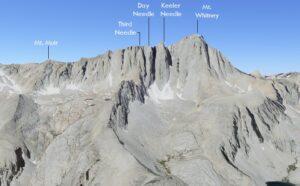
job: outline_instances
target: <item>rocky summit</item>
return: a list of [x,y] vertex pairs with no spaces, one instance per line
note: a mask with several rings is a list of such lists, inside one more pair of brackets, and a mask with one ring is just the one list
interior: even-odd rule
[[77,62],[67,63],[48,61],[38,64],[0,65],[0,186],[7,186],[177,186],[259,186],[275,184],[300,184],[300,107],[299,103],[300,93],[300,73],[280,74],[272,76],[253,75],[244,73],[237,69],[217,50],[209,47],[201,36],[191,35],[168,47],[161,44],[155,47],[131,47],[113,52],[109,51],[102,55],[92,58],[84,58]]

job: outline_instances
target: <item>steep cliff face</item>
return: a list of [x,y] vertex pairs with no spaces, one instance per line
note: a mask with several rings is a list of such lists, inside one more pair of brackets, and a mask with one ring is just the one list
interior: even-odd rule
[[3,104],[0,109],[0,185],[148,185],[263,185],[269,181],[288,181],[300,184],[300,176],[298,158],[300,154],[300,138],[298,134],[300,117],[299,104],[299,75],[295,73],[269,77],[255,76],[244,73],[233,67],[230,63],[218,50],[210,48],[201,36],[191,35],[168,47],[161,44],[155,47],[131,47],[113,52],[109,51],[103,55],[70,63],[47,61],[40,64],[0,65],[0,99]]

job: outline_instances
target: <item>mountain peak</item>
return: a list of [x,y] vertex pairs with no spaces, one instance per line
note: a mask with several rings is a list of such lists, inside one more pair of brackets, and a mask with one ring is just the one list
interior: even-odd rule
[[220,51],[209,47],[202,36],[193,34],[167,47],[162,42],[155,47],[144,46],[130,47],[90,58],[85,58],[73,63],[64,63],[48,60],[40,64],[0,65],[0,100],[2,104],[0,108],[0,184],[33,186],[38,185],[122,185],[126,186],[137,185],[241,185],[245,186],[264,185],[266,181],[278,180],[297,180],[300,172],[295,168],[298,162],[300,141],[297,124],[299,121],[300,75],[295,73],[265,78],[246,74],[233,67]]

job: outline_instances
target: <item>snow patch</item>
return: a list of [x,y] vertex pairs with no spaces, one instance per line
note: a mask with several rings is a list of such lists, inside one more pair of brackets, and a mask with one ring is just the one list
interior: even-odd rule
[[245,93],[245,90],[241,88],[237,85],[235,83],[234,88],[236,88],[238,91],[238,93]]
[[[232,85],[230,82],[226,81],[225,80],[225,84],[229,87],[232,88],[237,91],[239,92],[237,93],[244,93],[247,92],[236,84]],[[248,86],[248,90],[249,92],[249,88]],[[251,89],[252,91],[252,86]]]
[[156,83],[153,83],[148,90],[148,91],[150,98],[152,98],[155,102],[159,102],[159,100],[169,100],[174,99],[174,93],[172,89],[169,84],[168,82],[165,86],[164,86],[162,90],[160,90]]
[[179,99],[184,100],[186,99],[183,98],[183,94],[182,93],[178,93],[176,94]]
[[[300,111],[293,107],[289,105],[287,106],[293,111],[299,114],[300,114]],[[287,110],[286,109],[286,111],[287,111]]]
[[33,160],[31,161],[35,166],[37,164],[37,160]]
[[178,78],[177,81],[176,88],[178,89],[182,89],[181,84]]
[[251,92],[253,90],[252,85],[249,85],[248,88],[248,92]]
[[0,91],[8,91],[10,94],[15,93],[21,93],[21,89],[19,85],[17,84],[16,83],[12,78],[7,75],[1,70],[0,71]]
[[225,81],[225,84],[230,87],[234,87],[231,85],[232,84],[227,81]]
[[111,70],[107,77],[108,82],[110,87],[112,87],[113,83],[112,74]]
[[42,95],[49,95],[58,94],[60,93],[60,89],[59,88],[54,86],[51,84],[49,86],[39,91],[38,93]]
[[177,81],[177,85],[176,83],[177,93],[176,94],[179,99],[184,100],[183,95],[183,88],[178,78]]
[[69,90],[81,90],[79,85],[77,85],[72,83],[67,85],[66,84],[66,89]]

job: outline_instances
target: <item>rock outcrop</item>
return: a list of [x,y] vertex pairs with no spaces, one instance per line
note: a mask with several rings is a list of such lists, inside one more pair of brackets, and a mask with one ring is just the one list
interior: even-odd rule
[[300,77],[299,73],[282,74],[271,76],[253,75],[242,72],[234,67],[218,50],[210,48],[203,38],[193,34],[168,47],[161,44],[155,47],[144,46],[130,47],[113,52],[109,51],[99,56],[70,63],[47,61],[40,64],[0,65],[0,98],[2,105],[0,109],[0,185],[6,186],[13,185],[17,186],[96,185],[146,185],[211,186],[231,185],[258,186],[277,181],[300,184],[300,171],[299,166],[300,146],[299,127],[300,117]]

